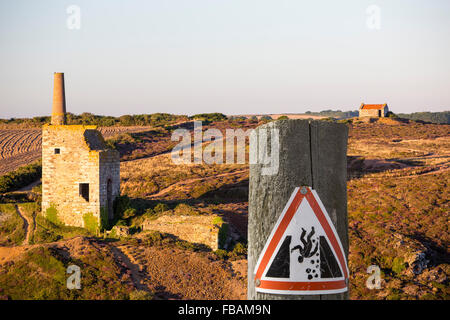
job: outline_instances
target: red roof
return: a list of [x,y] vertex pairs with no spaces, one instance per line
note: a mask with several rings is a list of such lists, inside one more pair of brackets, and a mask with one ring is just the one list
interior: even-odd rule
[[376,109],[380,110],[384,108],[384,107],[388,105],[386,103],[384,104],[366,104],[362,103],[360,107],[360,109]]

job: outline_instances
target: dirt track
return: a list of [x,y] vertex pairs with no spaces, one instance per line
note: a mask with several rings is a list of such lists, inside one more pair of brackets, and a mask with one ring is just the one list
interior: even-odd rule
[[19,206],[15,205],[15,210],[16,208],[17,213],[23,220],[24,224],[25,238],[22,244],[29,244],[30,234],[31,236],[32,231],[30,226],[33,226],[34,224],[21,210]]
[[228,173],[225,173],[213,176],[192,179],[186,180],[181,181],[171,185],[155,194],[150,195],[150,198],[155,198],[160,197],[165,195],[177,187],[182,186],[188,185],[198,181],[213,180],[221,177],[237,175],[243,173],[247,173],[249,169]]
[[139,290],[149,291],[148,287],[146,285],[142,284],[142,277],[140,273],[138,265],[134,264],[131,260],[129,256],[124,253],[120,248],[113,245],[112,244],[111,249],[111,250],[116,259],[124,263],[128,269],[131,273],[131,277],[133,282],[134,287]]

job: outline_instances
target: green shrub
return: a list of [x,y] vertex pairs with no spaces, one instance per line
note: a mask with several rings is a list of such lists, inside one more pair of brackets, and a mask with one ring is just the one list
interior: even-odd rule
[[341,120],[336,121],[339,123],[348,124],[349,124],[353,123],[353,119],[343,119]]
[[[76,259],[71,256],[64,255],[61,251],[44,246],[32,247],[18,259],[16,259],[14,265],[3,265],[0,274],[0,281],[3,290],[2,295],[8,295],[14,300],[34,300],[38,299],[55,300],[92,300],[96,299],[107,300],[118,300],[129,299],[132,288],[117,280],[117,275],[121,273],[120,266],[116,265],[112,255],[90,250],[84,250],[84,254]],[[81,267],[81,290],[68,290],[66,286],[67,268],[71,263]]]
[[93,213],[90,212],[83,215],[84,227],[88,230],[93,233],[96,233],[99,227],[97,218],[94,217]]
[[144,212],[143,216],[146,217],[151,217],[155,215],[155,211],[151,208],[147,208]]
[[214,225],[222,226],[220,225],[222,225],[224,221],[223,221],[222,217],[218,216],[217,216],[213,218],[212,223]]
[[130,200],[128,196],[126,195],[121,195],[123,196],[118,196],[114,201],[113,205],[115,217],[121,217],[123,213],[126,209],[130,208]]
[[0,193],[3,193],[19,189],[28,185],[36,181],[41,178],[42,172],[42,167],[40,161],[19,168],[0,177]]
[[229,225],[226,223],[222,223],[222,224],[219,230],[218,237],[219,247],[224,247],[226,243],[228,236]]
[[181,203],[177,205],[174,210],[175,213],[181,215],[199,215],[199,212],[193,207],[187,204]]
[[153,209],[154,212],[157,213],[161,213],[169,210],[170,209],[168,205],[164,203],[158,203]]
[[138,140],[133,134],[129,133],[123,133],[118,135],[117,135],[105,141],[108,148],[113,149],[117,149],[118,144],[127,145],[138,142],[139,138]]
[[[119,125],[117,126],[164,126],[172,124],[182,120],[186,120],[189,118],[184,115],[174,115],[166,113],[143,114],[135,115],[125,115],[118,117],[96,115],[91,113],[86,112],[78,115],[68,112],[66,115],[66,120],[68,125],[96,125],[102,127]],[[50,117],[36,117],[32,118],[22,118],[0,119],[0,124],[23,124],[30,127],[40,127],[46,123],[50,123]]]
[[42,184],[39,184],[37,185],[32,188],[32,192],[39,194],[42,194]]
[[110,229],[111,226],[110,225],[109,221],[108,212],[106,208],[102,206],[100,209],[100,230]]
[[114,225],[119,226],[128,226],[128,222],[126,220],[120,219],[116,222],[116,224]]
[[175,240],[175,245],[180,248],[184,250],[196,251],[196,246],[192,243],[187,241],[181,240],[177,240],[176,242]]
[[227,119],[227,118],[224,114],[220,113],[203,113],[201,114],[197,114],[190,117],[190,119],[192,119],[204,121],[222,121]]
[[12,299],[58,299],[61,293],[66,290],[65,283],[66,270],[64,264],[55,257],[51,249],[42,247],[32,248],[26,252],[22,258],[15,263],[13,267],[5,268],[4,272],[0,276],[0,283],[4,284],[3,289],[10,295]]
[[386,300],[400,300],[401,298],[401,294],[400,290],[396,289],[391,289],[391,290],[390,294],[386,297]]
[[450,124],[450,111],[445,111],[441,112],[417,112],[409,114],[405,114],[401,113],[398,114],[398,117],[419,121],[417,120],[424,121],[434,123],[446,124]]
[[390,118],[398,118],[398,116],[392,112],[390,111],[389,111],[386,116]]
[[163,238],[160,232],[156,231],[149,231],[151,232],[147,233],[144,239],[145,239],[144,241],[147,246],[158,245],[162,243]]
[[126,219],[130,218],[135,216],[137,212],[137,210],[133,208],[127,208],[122,214],[121,218]]
[[288,116],[285,115],[278,117],[277,121],[278,120],[288,120],[289,119]]
[[224,260],[228,258],[228,253],[227,251],[222,249],[219,249],[214,252],[216,256],[220,259],[224,259]]
[[106,236],[109,238],[117,239],[119,238],[117,234],[117,232],[115,228],[112,228],[108,235]]
[[31,200],[28,193],[22,192],[12,192],[10,193],[0,194],[0,202],[1,204],[14,203],[22,203],[27,202]]
[[216,188],[212,185],[207,183],[203,183],[195,186],[191,192],[191,196],[194,198],[198,198],[204,195],[210,191],[214,190]]
[[23,226],[23,219],[18,215],[14,205],[10,204],[0,204],[0,210],[2,213],[2,219],[0,223],[0,246],[19,245],[24,241],[25,237],[25,232]]
[[38,214],[35,219],[36,219],[36,228],[34,231],[32,239],[32,243],[36,244],[37,243],[45,243],[54,242],[59,240],[63,238],[63,235],[59,232],[60,230],[67,227],[57,225],[45,218]]
[[234,247],[232,252],[236,255],[246,255],[247,253],[247,247],[243,244],[240,242],[238,242]]
[[392,266],[392,270],[397,274],[399,274],[406,269],[405,263],[404,262],[402,258],[397,257],[393,259]]
[[46,216],[45,214],[46,219],[50,221],[51,222],[56,225],[60,225],[61,223],[58,218],[58,213],[56,208],[52,205],[50,207],[46,209]]
[[154,296],[154,294],[147,291],[141,290],[135,290],[131,292],[129,296],[130,300],[152,300]]

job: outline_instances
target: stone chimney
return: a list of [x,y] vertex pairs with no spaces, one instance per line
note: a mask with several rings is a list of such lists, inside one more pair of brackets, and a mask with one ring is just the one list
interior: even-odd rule
[[65,116],[66,110],[65,96],[64,77],[64,73],[56,73],[55,71],[54,76],[53,101],[51,121],[51,125],[66,125],[66,114]]

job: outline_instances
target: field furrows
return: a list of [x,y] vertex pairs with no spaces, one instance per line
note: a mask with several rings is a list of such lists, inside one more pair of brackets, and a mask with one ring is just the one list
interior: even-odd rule
[[[40,129],[0,129],[0,174],[4,174],[16,169],[21,166],[26,165],[40,158],[41,157],[42,135]],[[106,138],[125,132],[134,132],[145,131],[153,127],[142,127],[135,126],[131,127],[103,127],[98,129],[103,135]]]
[[41,131],[36,129],[30,130],[0,130],[0,159],[7,159],[23,153],[31,152],[40,150],[41,146]]

